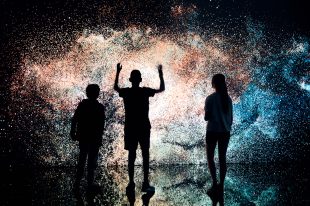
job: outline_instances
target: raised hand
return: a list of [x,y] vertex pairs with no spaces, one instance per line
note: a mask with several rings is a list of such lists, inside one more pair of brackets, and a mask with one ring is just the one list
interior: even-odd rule
[[165,89],[164,77],[163,76],[162,65],[160,64],[157,66],[159,75],[160,83],[160,88],[157,90],[156,91],[157,93],[160,92],[164,91]]
[[122,69],[122,66],[119,62],[117,65],[117,71],[119,74]]
[[114,89],[119,92],[120,88],[119,89],[118,83],[119,79],[118,81],[120,73],[121,69],[122,71],[122,66],[119,62],[117,65],[117,69],[114,85]]
[[160,76],[163,76],[162,65],[160,63],[158,66],[158,72]]

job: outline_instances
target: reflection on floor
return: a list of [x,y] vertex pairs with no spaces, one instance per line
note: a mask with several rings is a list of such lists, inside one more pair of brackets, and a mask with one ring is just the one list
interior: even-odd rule
[[[14,204],[21,201],[26,205],[90,205],[91,201],[95,205],[130,205],[126,195],[127,177],[127,171],[125,167],[110,167],[106,168],[102,167],[98,168],[97,177],[97,181],[101,186],[90,201],[87,197],[85,189],[82,189],[82,194],[79,198],[72,194],[72,186],[75,168],[69,167],[54,167],[52,168],[39,168],[12,170],[6,173],[4,180],[1,184],[1,198],[0,205],[16,205]],[[240,205],[244,206],[257,205],[310,205],[310,199],[308,195],[309,187],[309,169],[302,166],[296,167],[290,167],[271,165],[252,165],[232,164],[228,166],[228,171],[225,186],[225,205]],[[141,194],[141,188],[142,168],[137,166],[135,175],[136,181],[135,201],[134,205],[146,205],[149,200],[149,205],[181,206],[192,205],[196,206],[209,205],[213,205],[206,193],[211,181],[206,165],[186,165],[182,166],[168,165],[164,166],[154,166],[151,170],[151,174],[150,178],[151,182],[156,188],[155,194]],[[84,181],[81,186],[85,186],[86,182]]]

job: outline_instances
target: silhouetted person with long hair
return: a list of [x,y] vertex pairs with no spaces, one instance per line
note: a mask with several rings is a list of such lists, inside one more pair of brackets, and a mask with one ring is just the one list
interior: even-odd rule
[[165,90],[162,68],[160,64],[158,68],[160,83],[160,89],[153,89],[146,87],[141,87],[139,86],[142,80],[140,70],[132,70],[129,80],[133,86],[129,88],[119,88],[118,81],[120,72],[122,68],[121,64],[119,62],[117,65],[117,70],[114,88],[124,100],[125,112],[125,122],[124,133],[125,149],[128,150],[128,165],[129,183],[126,189],[129,190],[134,190],[135,186],[134,177],[134,166],[136,157],[136,153],[138,142],[142,151],[143,165],[144,177],[144,181],[142,187],[143,192],[151,191],[155,189],[154,187],[150,186],[148,177],[149,175],[149,159],[150,137],[150,132],[151,126],[148,115],[149,111],[149,97],[153,97],[157,93],[161,92]]
[[[230,136],[231,127],[233,119],[232,112],[232,101],[227,92],[227,88],[224,74],[215,74],[212,79],[212,86],[216,91],[210,95],[206,98],[205,105],[205,115],[204,119],[209,122],[207,123],[206,142],[207,158],[210,174],[212,178],[212,185],[207,194],[212,198],[218,197],[221,205],[221,201],[223,205],[223,196],[224,182],[226,174],[227,169],[226,164],[226,154]],[[218,150],[220,169],[220,180],[217,184],[215,161],[214,163],[214,156],[215,148],[218,143]]]
[[74,188],[75,192],[79,192],[80,182],[83,176],[86,160],[88,157],[87,170],[87,174],[88,190],[91,190],[94,186],[94,172],[97,165],[97,161],[98,157],[99,149],[102,144],[102,137],[104,129],[105,119],[105,109],[103,105],[97,101],[100,91],[100,87],[96,84],[91,84],[87,86],[86,91],[87,99],[84,99],[79,103],[77,108],[72,119],[70,135],[72,139],[79,142],[79,148],[80,150],[77,168],[76,181],[75,179]]

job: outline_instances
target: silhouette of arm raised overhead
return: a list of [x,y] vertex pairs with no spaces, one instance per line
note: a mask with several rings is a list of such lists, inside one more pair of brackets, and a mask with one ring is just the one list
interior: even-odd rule
[[160,88],[157,90],[155,90],[156,93],[163,92],[165,89],[165,85],[163,76],[162,65],[158,65],[158,70],[160,81]]
[[118,93],[120,90],[120,89],[118,85],[120,71],[122,70],[122,66],[119,62],[117,65],[117,70],[114,86],[114,91],[115,89]]

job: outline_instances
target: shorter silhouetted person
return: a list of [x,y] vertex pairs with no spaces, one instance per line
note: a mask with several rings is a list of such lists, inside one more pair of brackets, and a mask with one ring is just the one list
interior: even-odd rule
[[79,142],[79,146],[80,152],[78,161],[76,177],[74,185],[75,192],[78,192],[81,180],[82,179],[86,162],[86,159],[88,159],[87,168],[87,181],[89,190],[93,188],[94,184],[94,172],[96,168],[97,164],[99,149],[102,144],[102,137],[104,129],[105,119],[105,109],[103,105],[97,101],[99,95],[100,89],[97,84],[89,84],[86,89],[86,94],[88,98],[81,101],[75,111],[74,115],[72,119],[70,135],[72,139]]
[[[204,119],[209,122],[207,124],[206,141],[207,159],[210,173],[212,180],[212,184],[211,188],[206,192],[212,199],[219,198],[220,204],[223,203],[223,199],[221,199],[223,196],[224,182],[226,174],[227,169],[226,164],[226,154],[230,136],[231,127],[233,119],[232,110],[232,101],[227,92],[227,88],[224,74],[215,74],[212,79],[212,86],[216,91],[210,95],[206,98],[205,105],[205,115]],[[220,180],[217,184],[215,161],[214,163],[214,156],[215,148],[218,143],[218,150],[220,170]]]
[[140,70],[132,70],[129,80],[133,86],[129,88],[119,88],[118,83],[119,75],[122,68],[121,64],[119,62],[117,65],[117,70],[114,88],[124,100],[125,112],[125,120],[124,135],[125,149],[128,150],[128,165],[129,183],[126,190],[134,190],[135,186],[134,177],[134,167],[136,156],[136,150],[139,143],[142,151],[143,165],[144,177],[144,181],[142,187],[142,192],[154,191],[154,187],[150,186],[148,177],[149,175],[149,159],[150,137],[150,132],[151,126],[149,118],[149,97],[153,97],[156,93],[161,92],[165,90],[162,68],[160,64],[158,68],[160,83],[160,89],[153,89],[146,87],[141,87],[139,86],[142,80]]

